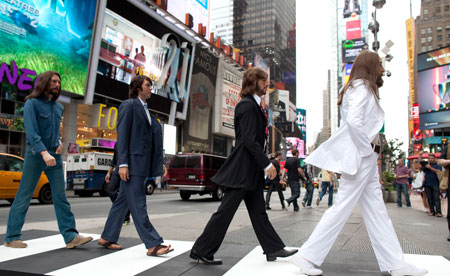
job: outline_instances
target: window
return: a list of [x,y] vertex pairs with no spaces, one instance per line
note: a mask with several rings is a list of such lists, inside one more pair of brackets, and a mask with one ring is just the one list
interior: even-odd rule
[[427,41],[430,42],[432,41],[432,37],[430,37],[432,36],[428,37]]
[[206,169],[210,169],[211,167],[211,157],[209,156],[203,156],[203,168]]
[[432,27],[428,27],[427,31],[429,32],[427,33],[432,33]]
[[423,12],[424,14],[428,14],[428,9],[424,9]]
[[447,25],[446,27],[446,31],[450,31],[450,25]]
[[425,29],[421,29],[421,34],[425,34],[426,32],[426,30]]
[[439,13],[441,12],[441,7],[439,6],[436,7],[436,12]]
[[184,156],[176,156],[172,164],[172,168],[184,168],[185,166],[186,157]]
[[432,50],[434,48],[431,46],[432,45],[428,46],[428,51]]
[[447,39],[450,39],[450,34],[447,34]]
[[200,168],[200,156],[190,156],[187,158],[186,167],[187,168]]
[[219,170],[222,166],[224,163],[226,159],[218,157],[213,157],[212,164],[212,169],[215,170]]
[[6,169],[6,161],[4,156],[0,156],[0,171],[5,171]]
[[426,50],[426,46],[422,46],[424,47],[421,47],[421,52],[425,52]]
[[426,38],[424,37],[421,38],[421,43],[425,43],[426,42]]
[[444,9],[446,13],[447,12],[450,10],[450,5],[445,5]]
[[437,41],[442,41],[442,35],[438,35],[437,37]]
[[23,168],[23,161],[19,159],[14,157],[7,156],[5,157],[6,161],[6,164],[8,168],[9,171],[14,172],[22,172]]
[[437,32],[441,32],[442,31],[442,27],[437,27],[436,31],[437,29]]

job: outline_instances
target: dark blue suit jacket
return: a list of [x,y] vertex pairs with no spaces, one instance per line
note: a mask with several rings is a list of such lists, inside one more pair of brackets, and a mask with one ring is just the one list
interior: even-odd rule
[[120,105],[118,113],[117,134],[117,163],[116,170],[118,170],[120,165],[124,164],[128,165],[130,175],[149,177],[161,176],[163,172],[162,128],[154,115],[150,113],[152,123],[150,127],[144,107],[138,98],[134,98],[125,101]]

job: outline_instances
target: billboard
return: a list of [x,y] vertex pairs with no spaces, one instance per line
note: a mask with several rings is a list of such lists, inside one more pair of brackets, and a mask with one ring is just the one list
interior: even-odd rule
[[271,108],[272,108],[274,121],[277,123],[281,122],[285,122],[289,121],[290,117],[289,116],[289,109],[290,105],[289,98],[289,91],[287,90],[276,90],[271,93],[270,94],[270,104]]
[[345,72],[344,72],[345,74],[344,85],[347,84],[348,81],[350,77],[351,72],[353,65],[353,63],[348,63],[350,64],[345,64]]
[[356,58],[356,57],[363,49],[366,44],[365,42],[365,38],[361,38],[357,39],[349,40],[342,41],[342,62],[345,63],[353,63]]
[[239,71],[229,64],[222,60],[219,60],[219,63],[216,86],[216,94],[215,101],[213,133],[219,134],[234,138],[235,137],[234,126],[234,114],[235,108],[240,99],[239,95],[242,84],[243,73]]
[[292,157],[292,149],[297,149],[299,152],[299,158],[305,158],[305,141],[297,137],[286,137],[286,141],[288,142],[288,149],[289,149],[286,155],[288,157]]
[[296,122],[302,134],[303,139],[306,145],[306,110],[297,108],[297,120]]
[[359,1],[360,0],[345,0],[345,2],[343,10],[343,17],[346,18],[350,17],[353,14],[351,13],[361,14],[361,7]]
[[361,20],[357,19],[359,20],[350,20],[346,22],[346,40],[355,39],[361,38]]
[[[187,25],[192,24],[192,29],[196,32],[200,34],[199,29],[199,25],[200,23],[204,29],[206,26],[206,30],[203,30],[205,35],[210,33],[209,22],[210,24],[209,10],[210,12],[210,6],[209,0],[168,0],[167,3],[167,11],[171,14]],[[188,20],[189,24],[186,24],[187,22]]]
[[190,91],[190,98],[187,119],[185,122],[183,140],[184,147],[183,152],[190,152],[194,151],[207,152],[211,152],[211,129],[212,113],[214,102],[219,58],[200,47],[196,47]]
[[450,64],[450,47],[447,47],[442,49],[417,55],[417,71],[421,71],[429,69],[447,64]]
[[[84,97],[95,15],[97,6],[97,0],[78,1],[74,0],[58,1],[45,0],[39,1],[23,0],[21,1],[3,1],[0,5],[0,57],[1,66],[0,73],[0,81],[4,82],[4,72],[9,71],[11,78],[7,79],[10,85],[17,85],[18,90],[27,90],[31,88],[31,82],[33,77],[49,70],[53,70],[59,72],[62,78],[61,89]],[[25,76],[19,79],[18,72]],[[23,85],[24,79],[27,84]]]
[[419,72],[417,75],[417,91],[419,104],[420,120],[420,129],[429,129],[450,127],[450,112],[449,108],[450,102],[450,65],[446,65]]

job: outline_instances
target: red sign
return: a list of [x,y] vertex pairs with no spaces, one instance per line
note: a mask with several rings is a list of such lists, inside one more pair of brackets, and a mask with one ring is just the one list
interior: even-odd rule
[[359,20],[351,20],[346,22],[346,39],[348,40],[361,38],[361,21]]

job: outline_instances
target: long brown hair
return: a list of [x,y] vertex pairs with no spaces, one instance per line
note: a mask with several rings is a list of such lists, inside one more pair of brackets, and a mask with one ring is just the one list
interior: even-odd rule
[[142,75],[137,75],[131,80],[129,88],[129,98],[136,98],[138,95],[138,89],[142,89],[142,86],[144,82],[144,80],[147,80],[152,86],[152,82],[151,80],[148,76]]
[[[25,101],[30,98],[39,98],[42,94],[42,93],[46,92],[49,88],[50,83],[53,76],[56,75],[61,79],[61,78],[60,74],[54,71],[47,71],[38,76],[38,78],[35,87],[32,92],[32,93],[25,97]],[[60,87],[57,96],[53,96],[52,101],[56,101],[60,94],[61,90],[61,88]]]
[[344,95],[348,88],[352,87],[354,81],[358,80],[362,80],[365,84],[371,91],[378,100],[378,91],[377,80],[379,77],[378,65],[379,66],[380,59],[377,53],[365,50],[360,53],[356,58],[351,71],[349,79],[347,83],[340,92],[338,101],[338,105],[341,105]]
[[268,76],[268,74],[262,69],[257,67],[253,67],[253,68],[248,69],[245,73],[243,77],[242,86],[242,88],[240,92],[240,97],[243,97],[247,95],[251,95],[255,93],[259,88],[258,83],[259,80],[267,80]]

